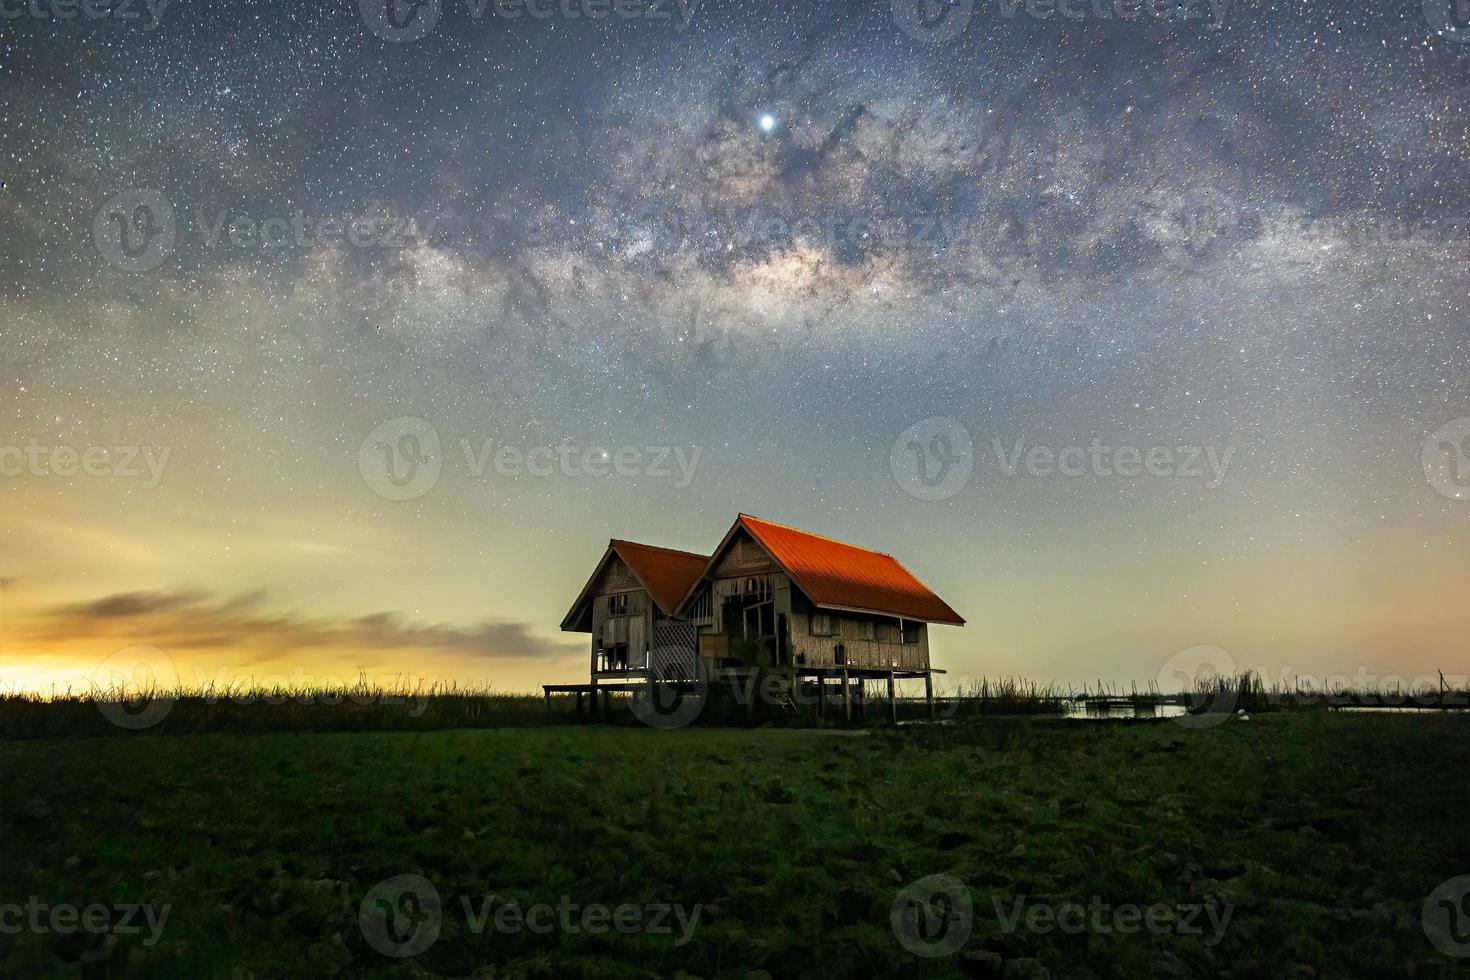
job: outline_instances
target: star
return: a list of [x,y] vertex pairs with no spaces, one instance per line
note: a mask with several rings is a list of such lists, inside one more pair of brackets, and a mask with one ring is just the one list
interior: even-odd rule
[[[501,623],[441,646],[443,674],[528,685],[555,679],[535,658],[494,658],[533,636],[559,656],[566,583],[582,584],[586,551],[611,535],[700,552],[740,509],[895,553],[985,628],[939,641],[952,676],[1040,673],[1060,681],[1149,681],[1170,649],[1226,632],[1270,670],[1345,641],[1356,665],[1420,675],[1462,639],[1465,616],[1414,617],[1369,589],[1379,581],[1447,611],[1470,586],[1466,486],[1433,487],[1420,457],[1427,435],[1470,413],[1469,46],[1445,35],[1449,4],[1348,4],[1335,14],[1269,4],[1199,5],[1117,20],[1109,3],[1067,5],[1083,21],[1037,19],[1022,3],[1005,22],[912,14],[916,2],[803,4],[780,0],[662,4],[675,21],[505,19],[419,5],[420,41],[351,4],[329,16],[261,16],[246,33],[208,4],[162,4],[162,28],[121,20],[24,43],[0,31],[0,83],[29,93],[6,111],[0,167],[0,568],[6,637],[46,633],[56,616],[14,619],[50,600],[73,621],[111,586],[168,597],[184,638],[213,640],[230,598],[270,587],[271,601],[317,623],[320,602],[372,624],[412,613],[461,624]],[[368,432],[397,418],[420,419],[438,434],[438,482],[410,501],[381,495],[357,456]],[[891,468],[895,438],[926,418],[970,440],[970,481],[945,501],[910,494]],[[75,477],[32,473],[29,439],[76,454]],[[496,459],[528,458],[549,476],[498,477]],[[86,474],[134,446],[134,477]],[[676,488],[678,453],[704,447],[692,485]],[[60,635],[20,655],[50,662],[77,638]],[[1123,454],[1099,477],[1089,448],[1095,440]],[[216,584],[223,613],[189,597],[199,580]],[[96,531],[56,549],[57,529],[76,524]],[[608,475],[566,477],[560,446],[576,464]],[[144,449],[168,466],[151,487]],[[652,476],[626,461],[667,457]],[[113,112],[79,112],[99,91]],[[950,460],[930,452],[934,480]]]

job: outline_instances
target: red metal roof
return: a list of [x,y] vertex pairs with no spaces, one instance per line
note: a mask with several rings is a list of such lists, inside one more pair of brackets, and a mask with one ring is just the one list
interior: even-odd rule
[[774,558],[813,602],[822,607],[884,613],[903,618],[960,625],[966,621],[892,556],[741,513],[737,520]]
[[709,559],[707,556],[612,538],[608,545],[629,567],[665,614],[671,614],[674,608],[700,577]]

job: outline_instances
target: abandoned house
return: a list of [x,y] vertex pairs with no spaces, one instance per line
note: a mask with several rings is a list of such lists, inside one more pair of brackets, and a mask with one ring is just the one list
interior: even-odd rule
[[861,697],[864,680],[887,681],[889,705],[895,704],[894,681],[922,677],[932,715],[934,669],[929,661],[929,624],[964,625],[963,619],[892,556],[741,513],[712,553],[704,555],[612,539],[561,625],[563,631],[590,633],[590,678],[586,684],[545,685],[545,694],[575,692],[580,713],[583,694],[590,695],[591,712],[598,712],[598,694],[636,690],[654,680],[675,686],[699,679],[712,684],[748,678],[753,670],[816,690],[819,709],[837,692],[850,718],[855,689]]

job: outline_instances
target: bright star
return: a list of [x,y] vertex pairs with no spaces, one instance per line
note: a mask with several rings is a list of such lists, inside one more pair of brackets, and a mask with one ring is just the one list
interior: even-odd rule
[[776,118],[770,113],[766,113],[761,115],[758,121],[760,127],[764,132],[769,133],[773,131],[776,126],[777,122]]

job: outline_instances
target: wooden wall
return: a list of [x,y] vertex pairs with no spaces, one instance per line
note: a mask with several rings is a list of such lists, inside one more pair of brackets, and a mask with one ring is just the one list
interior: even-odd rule
[[[918,642],[906,644],[896,641],[896,619],[889,617],[867,617],[857,614],[830,613],[835,634],[830,636],[812,636],[810,628],[812,610],[793,612],[789,618],[791,647],[799,665],[837,667],[836,646],[842,644],[847,665],[867,668],[916,670],[929,668],[928,624],[909,622],[909,626],[918,630]],[[886,625],[895,631],[894,641],[864,639],[864,619],[871,619],[880,629]]]
[[629,649],[629,664],[641,664],[650,638],[654,635],[653,620],[655,605],[646,591],[642,589],[626,564],[615,554],[604,569],[593,588],[592,607],[593,618],[591,648],[594,653],[602,643],[608,624],[609,595],[628,594],[628,618],[640,620],[641,626],[630,623],[621,628],[627,630],[627,636],[636,641],[641,638],[641,649]]
[[778,567],[761,545],[742,530],[730,544],[728,549],[719,562],[710,571],[711,578],[726,578],[778,572]]

